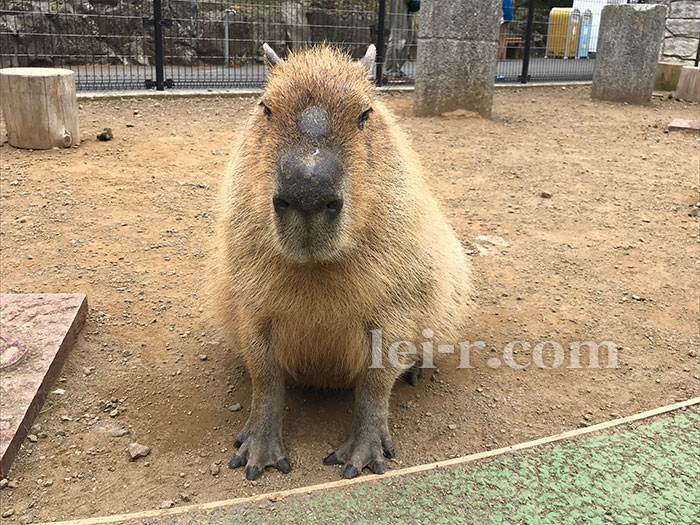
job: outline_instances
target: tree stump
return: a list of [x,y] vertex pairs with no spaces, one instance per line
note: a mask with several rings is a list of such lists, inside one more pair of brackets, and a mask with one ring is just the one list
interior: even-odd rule
[[681,71],[677,85],[673,95],[676,98],[689,102],[700,102],[700,67],[684,66]]
[[80,136],[75,86],[74,72],[66,69],[42,68],[0,68],[0,96],[9,142],[13,147],[33,149],[50,149],[54,147],[69,147],[80,144]]

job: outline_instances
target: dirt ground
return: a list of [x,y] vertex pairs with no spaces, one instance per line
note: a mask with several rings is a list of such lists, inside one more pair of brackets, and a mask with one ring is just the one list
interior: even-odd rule
[[[457,369],[458,355],[437,357],[439,371],[412,388],[403,382],[395,387],[390,423],[398,456],[387,467],[398,468],[503,446],[626,415],[700,395],[700,224],[690,213],[700,198],[700,135],[664,131],[673,117],[698,118],[699,106],[656,97],[648,108],[591,101],[587,87],[500,89],[495,96],[493,121],[459,113],[425,120],[412,117],[410,95],[384,95],[424,162],[425,173],[472,260],[477,293],[470,338],[486,342],[486,350],[473,352],[470,369]],[[132,99],[81,102],[82,144],[78,149],[31,152],[2,145],[0,238],[3,292],[85,292],[89,301],[89,318],[63,369],[59,387],[66,393],[50,395],[37,422],[38,442],[26,442],[10,472],[11,486],[1,490],[2,509],[15,509],[10,521],[57,520],[224,499],[338,479],[341,468],[322,466],[321,459],[343,441],[351,423],[352,393],[293,390],[288,397],[284,438],[293,468],[287,476],[271,470],[256,482],[246,482],[242,471],[225,468],[233,452],[232,437],[247,420],[251,386],[243,367],[208,325],[201,280],[211,248],[216,193],[232,141],[255,100],[217,97],[201,99]],[[612,340],[619,344],[619,369],[490,368],[486,363],[514,339],[534,344],[551,338],[561,343]],[[124,449],[134,440],[153,449],[148,457],[130,463]],[[113,142],[97,142],[94,136],[106,126],[114,130]],[[532,351],[519,350],[513,357],[522,363],[532,360]],[[107,432],[119,424],[131,434],[112,438]],[[234,413],[227,408],[238,402],[244,408]]]

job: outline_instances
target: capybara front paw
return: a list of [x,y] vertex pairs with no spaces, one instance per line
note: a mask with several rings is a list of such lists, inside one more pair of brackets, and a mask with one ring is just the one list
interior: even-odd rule
[[283,447],[280,437],[261,430],[249,430],[247,424],[243,431],[237,437],[234,444],[239,449],[228,463],[229,468],[234,469],[246,465],[246,478],[251,481],[257,479],[266,467],[272,467],[286,474],[292,470]]
[[369,427],[361,426],[359,430],[354,430],[342,446],[324,459],[324,465],[335,465],[346,464],[343,474],[344,478],[349,479],[357,477],[365,467],[373,473],[382,475],[386,470],[384,458],[395,458],[395,451],[385,423]]

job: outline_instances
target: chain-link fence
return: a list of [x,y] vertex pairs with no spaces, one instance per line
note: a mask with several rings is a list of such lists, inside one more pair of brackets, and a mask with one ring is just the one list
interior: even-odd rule
[[[78,90],[108,90],[158,88],[246,88],[262,86],[267,78],[261,51],[262,42],[268,42],[282,57],[292,51],[323,42],[335,43],[356,57],[361,57],[369,44],[376,43],[378,51],[377,83],[393,85],[412,83],[415,76],[415,62],[420,11],[414,11],[419,3],[408,0],[250,0],[246,3],[234,4],[220,0],[0,0],[0,66],[54,66],[75,69]],[[588,80],[592,76],[600,13],[603,6],[616,0],[568,0],[569,7],[551,9],[545,2],[517,0],[514,9],[510,0],[504,0],[503,21],[499,35],[497,82]]]

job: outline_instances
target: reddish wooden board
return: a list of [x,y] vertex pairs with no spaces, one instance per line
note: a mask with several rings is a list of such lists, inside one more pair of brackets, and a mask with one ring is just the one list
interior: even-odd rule
[[[0,476],[5,477],[14,458],[44,402],[49,391],[59,374],[61,366],[84,323],[87,311],[87,297],[83,294],[0,294],[0,331],[7,340],[4,346],[15,346],[9,350],[16,352],[18,346],[27,352],[13,364],[0,370]],[[8,362],[15,361],[8,358]]]
[[700,120],[691,120],[676,118],[668,125],[668,131],[681,131],[700,132]]

